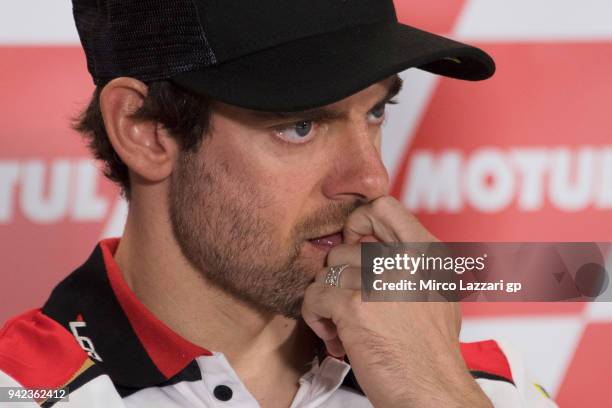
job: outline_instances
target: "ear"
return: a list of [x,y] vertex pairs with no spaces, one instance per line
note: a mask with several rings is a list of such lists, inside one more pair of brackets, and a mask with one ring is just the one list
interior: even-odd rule
[[133,78],[120,77],[113,80],[104,87],[100,95],[100,107],[108,137],[114,149],[133,175],[149,183],[161,182],[170,176],[177,159],[179,151],[176,141],[157,122],[134,119],[133,114],[142,106],[148,91],[147,85]]

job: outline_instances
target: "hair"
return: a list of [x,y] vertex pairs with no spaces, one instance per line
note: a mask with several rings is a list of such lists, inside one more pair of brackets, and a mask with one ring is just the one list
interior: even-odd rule
[[[181,151],[195,152],[199,147],[204,137],[209,132],[212,101],[209,97],[196,95],[183,90],[168,81],[156,81],[148,84],[148,91],[140,108],[131,117],[141,121],[153,121],[161,124],[178,143]],[[104,167],[104,175],[119,186],[124,197],[130,198],[131,190],[129,174],[129,169],[116,152],[110,142],[104,123],[100,107],[100,96],[103,86],[97,86],[87,107],[74,121],[73,128],[84,136],[88,146],[94,157],[102,162]]]

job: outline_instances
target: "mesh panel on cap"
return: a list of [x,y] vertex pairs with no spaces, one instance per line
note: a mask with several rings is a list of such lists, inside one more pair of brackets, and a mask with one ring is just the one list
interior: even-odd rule
[[121,76],[133,77],[146,82],[170,78],[176,74],[216,64],[215,55],[208,42],[198,16],[198,12],[192,0],[73,0],[73,10],[76,24],[87,58],[88,68],[94,79],[95,84],[100,85],[114,78]]

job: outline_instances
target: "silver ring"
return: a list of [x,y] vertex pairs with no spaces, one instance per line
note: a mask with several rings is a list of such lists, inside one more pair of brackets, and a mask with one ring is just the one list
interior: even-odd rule
[[343,265],[335,266],[331,266],[328,271],[325,278],[325,284],[335,287],[340,287],[340,278],[343,271],[349,267],[348,263]]

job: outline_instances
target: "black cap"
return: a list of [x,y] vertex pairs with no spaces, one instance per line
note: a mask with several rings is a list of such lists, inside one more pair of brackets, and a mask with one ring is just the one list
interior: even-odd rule
[[181,88],[231,104],[256,110],[275,111],[293,111],[309,109],[335,102],[405,69],[415,67],[437,74],[465,80],[484,80],[494,75],[495,65],[491,57],[480,49],[399,23],[391,0],[73,0],[74,17],[87,58],[88,67],[96,85],[103,85],[115,77],[126,76],[144,81],[170,80]]

